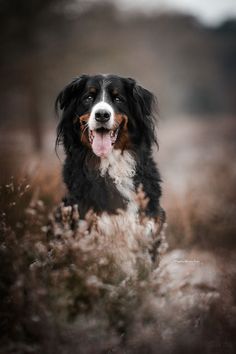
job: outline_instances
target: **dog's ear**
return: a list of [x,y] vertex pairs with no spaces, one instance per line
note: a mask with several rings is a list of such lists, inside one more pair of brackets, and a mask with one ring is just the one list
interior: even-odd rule
[[64,110],[69,106],[71,102],[77,98],[82,90],[89,76],[84,74],[77,78],[73,79],[73,81],[63,88],[63,89],[56,98],[55,107],[56,112],[60,110]]
[[139,104],[142,114],[143,117],[150,118],[150,116],[152,116],[154,109],[155,111],[156,100],[155,96],[149,91],[141,86],[136,84],[135,83],[133,90],[134,97],[137,103]]
[[57,135],[56,139],[55,148],[62,143],[64,146],[66,152],[70,153],[73,144],[73,140],[75,132],[74,132],[71,118],[75,115],[75,104],[77,100],[80,96],[83,90],[87,80],[89,76],[87,75],[83,75],[76,78],[63,89],[59,94],[56,100],[55,104],[55,108],[57,115],[59,110],[64,110],[57,128]]
[[135,80],[131,78],[128,78],[127,81],[130,91],[131,89],[132,101],[132,107],[131,109],[133,113],[134,117],[142,132],[142,134],[148,144],[157,143],[155,131],[156,120],[157,108],[157,101],[155,95],[148,90],[141,86],[137,84]]

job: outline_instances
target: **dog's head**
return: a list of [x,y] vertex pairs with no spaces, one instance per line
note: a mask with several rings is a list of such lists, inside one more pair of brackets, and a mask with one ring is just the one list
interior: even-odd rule
[[132,78],[124,78],[113,75],[97,75],[93,76],[83,75],[75,79],[62,90],[58,96],[56,102],[56,110],[61,109],[63,113],[58,127],[57,144],[62,142],[67,153],[71,152],[74,147],[82,145],[92,150],[94,154],[100,157],[106,156],[114,149],[136,149],[144,145],[150,148],[152,143],[156,142],[154,121],[155,99],[153,94],[139,85]]

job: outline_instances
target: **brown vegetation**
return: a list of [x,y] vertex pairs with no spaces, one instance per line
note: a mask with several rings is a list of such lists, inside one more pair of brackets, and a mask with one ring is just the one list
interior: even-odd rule
[[[230,138],[232,134],[228,134],[226,143],[222,129],[218,130],[218,144],[224,141],[224,155],[210,156],[211,163],[201,158],[201,163],[196,159],[191,171],[191,179],[195,176],[197,183],[186,184],[184,193],[175,188],[171,164],[166,162],[174,142],[171,136],[171,129],[168,125],[162,133],[166,139],[160,149],[166,149],[160,163],[165,177],[164,202],[168,218],[168,228],[159,237],[158,260],[152,263],[152,248],[156,238],[150,237],[149,221],[142,217],[139,224],[121,213],[116,217],[98,219],[92,212],[84,220],[80,220],[76,207],[57,209],[53,211],[62,194],[59,171],[61,167],[42,157],[40,162],[30,154],[25,162],[29,167],[27,179],[20,183],[13,179],[1,186],[1,245],[0,249],[1,271],[1,353],[123,353],[156,353],[157,349],[162,353],[202,352],[233,353],[235,345],[234,337],[235,325],[235,264],[234,260],[235,234],[235,170],[232,164],[233,152]],[[192,130],[186,129],[186,138],[198,129],[198,139],[203,139],[201,146],[206,151],[210,151],[211,139],[204,140],[204,134],[208,135],[208,128],[212,129],[210,125],[204,126],[200,123]],[[173,165],[176,158],[183,167],[181,149],[192,150],[186,139],[179,139],[179,149],[171,156]],[[139,201],[145,208],[145,198],[140,191]],[[165,254],[167,246],[165,236],[170,246],[169,251]],[[185,122],[185,127],[192,127],[192,123]],[[187,178],[183,172],[182,183]]]

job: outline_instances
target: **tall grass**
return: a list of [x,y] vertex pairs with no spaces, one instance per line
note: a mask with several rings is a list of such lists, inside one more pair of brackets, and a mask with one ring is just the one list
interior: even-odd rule
[[[34,180],[31,186],[26,179],[20,183],[12,181],[1,187],[1,244],[0,248],[1,276],[1,300],[0,304],[1,318],[1,353],[7,353],[157,353],[204,352],[233,353],[233,332],[235,324],[234,317],[230,314],[233,309],[233,303],[231,278],[221,284],[222,272],[211,255],[197,253],[190,255],[185,251],[175,251],[165,256],[167,245],[164,231],[160,232],[159,225],[154,225],[142,214],[138,222],[122,212],[113,217],[103,216],[99,218],[91,211],[84,220],[80,220],[77,208],[60,206],[55,209],[49,201],[51,192],[46,188],[38,189],[40,184]],[[192,240],[185,241],[186,246],[194,243],[200,227],[201,233],[205,233],[216,223],[208,224],[210,219],[204,219],[195,204],[185,204],[186,220],[170,211],[169,238],[173,245],[173,233],[185,235],[190,227]],[[145,196],[141,190],[138,199],[141,206],[145,208]],[[204,266],[199,268],[193,263],[193,257]],[[155,252],[157,256],[153,262],[153,247],[157,247]],[[218,258],[219,265],[223,259]],[[207,278],[204,273],[211,274]]]
[[[135,354],[152,353],[235,353],[235,338],[236,323],[235,310],[236,293],[235,240],[236,231],[235,142],[232,132],[235,124],[228,126],[221,125],[214,130],[211,121],[206,128],[200,125],[194,147],[198,151],[192,167],[188,165],[191,178],[183,193],[176,193],[169,188],[162,201],[166,210],[168,227],[161,232],[158,224],[154,224],[142,214],[138,221],[121,212],[116,216],[111,218],[104,214],[101,219],[91,212],[81,221],[77,208],[65,207],[59,203],[64,192],[60,177],[61,165],[53,158],[43,155],[39,158],[29,154],[22,157],[14,152],[12,160],[5,152],[1,164],[4,168],[1,175],[0,208],[0,353],[9,354],[42,353],[46,354],[109,353]],[[176,158],[177,164],[182,162],[177,156],[191,147],[188,139],[189,129],[185,134],[186,141],[178,135],[173,143],[176,133],[183,134],[182,128],[188,126],[186,121],[177,132],[171,121],[164,139],[169,145],[164,160],[170,165],[169,157],[177,147]],[[145,208],[145,196],[140,190],[138,199],[141,207]],[[216,141],[219,150],[221,154],[215,154]],[[201,155],[201,151],[208,154],[207,158]],[[165,188],[169,182],[164,179]],[[206,144],[202,150],[200,144]],[[214,133],[210,140],[212,129]]]

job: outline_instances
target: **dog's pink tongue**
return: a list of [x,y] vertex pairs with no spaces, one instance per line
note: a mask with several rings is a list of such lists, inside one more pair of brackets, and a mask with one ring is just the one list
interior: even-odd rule
[[107,156],[111,150],[112,148],[112,144],[110,134],[109,132],[101,132],[93,131],[94,136],[92,146],[93,151],[96,155],[101,157],[103,156]]

